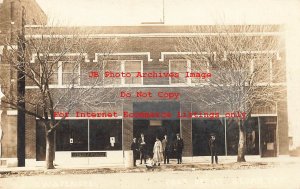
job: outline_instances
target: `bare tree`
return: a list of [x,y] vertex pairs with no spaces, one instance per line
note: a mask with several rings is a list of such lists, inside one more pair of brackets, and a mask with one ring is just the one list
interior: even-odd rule
[[192,73],[210,73],[204,77],[192,78],[190,83],[191,87],[188,87],[185,92],[189,94],[193,93],[190,100],[200,103],[205,107],[225,110],[219,114],[227,112],[235,113],[235,115],[243,113],[245,117],[241,116],[232,118],[232,120],[237,122],[239,129],[239,135],[238,154],[237,161],[241,162],[245,161],[246,145],[245,126],[247,121],[254,109],[261,108],[268,106],[276,106],[276,103],[283,99],[285,88],[281,85],[284,81],[284,68],[279,61],[281,52],[283,52],[281,39],[278,30],[277,26],[250,26],[246,25],[240,26],[233,26],[218,25],[206,27],[203,31],[203,27],[196,27],[192,28],[195,34],[194,36],[178,38],[178,43],[177,50],[183,54],[185,58],[191,61],[190,67],[186,68]]
[[[24,45],[13,46],[9,41],[5,46],[3,58],[3,62],[9,66],[4,77],[0,77],[5,96],[3,102],[10,106],[37,118],[42,122],[45,128],[46,148],[46,168],[50,169],[54,168],[55,142],[55,130],[68,115],[68,113],[75,109],[86,109],[99,108],[100,104],[108,98],[113,99],[113,95],[116,97],[115,87],[106,88],[102,77],[92,78],[88,77],[91,71],[97,71],[101,74],[105,65],[103,63],[116,48],[117,42],[113,39],[104,39],[100,41],[96,41],[89,37],[89,32],[78,28],[42,27],[40,31],[34,28],[32,32],[30,28],[26,30],[26,38],[21,39],[20,35],[16,40],[18,42],[24,39]],[[26,81],[26,91],[25,95],[21,96],[14,92],[7,80],[10,71],[15,78],[17,72],[21,72]],[[102,55],[98,62],[90,62],[88,53],[101,52]],[[57,119],[56,112],[65,112],[65,114],[60,115],[61,119]],[[24,102],[26,106],[20,106],[20,102]]]

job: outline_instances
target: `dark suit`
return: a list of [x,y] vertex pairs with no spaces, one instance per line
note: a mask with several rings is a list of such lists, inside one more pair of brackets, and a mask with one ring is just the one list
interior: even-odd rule
[[218,156],[217,158],[218,153],[217,150],[218,152],[217,147],[217,143],[216,138],[214,141],[211,137],[209,140],[209,145],[211,156],[211,162],[213,165],[214,161],[214,155],[215,157],[215,161],[217,165],[218,163]]
[[146,163],[146,144],[147,144],[144,136],[144,140],[143,142],[142,138],[139,138],[138,142],[139,146],[140,156],[140,164],[142,164],[142,160],[144,160],[145,165]]
[[169,163],[170,153],[171,155],[172,147],[171,142],[167,139],[163,139],[162,142],[163,153],[164,159],[164,165],[166,162]]
[[176,153],[178,164],[181,164],[182,162],[182,153],[184,146],[183,139],[181,138],[177,139],[176,140],[174,143],[174,149]]
[[131,147],[132,152],[133,150],[133,158],[134,166],[136,166],[136,160],[138,159],[139,153],[139,146],[137,142],[132,142]]

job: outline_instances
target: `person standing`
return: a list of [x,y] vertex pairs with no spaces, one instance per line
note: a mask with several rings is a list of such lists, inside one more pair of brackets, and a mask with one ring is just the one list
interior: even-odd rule
[[209,145],[211,156],[211,164],[215,163],[214,162],[214,158],[215,156],[215,161],[217,165],[218,163],[217,149],[217,145],[216,138],[215,134],[211,134],[209,141]]
[[156,139],[156,140],[154,144],[153,151],[153,160],[155,166],[157,163],[159,167],[160,165],[161,160],[162,162],[163,154],[162,155],[163,150],[162,144],[161,142],[158,138],[157,136]]
[[171,144],[167,137],[167,135],[164,135],[164,139],[162,141],[162,146],[164,159],[164,163],[165,165],[167,161],[167,164],[169,164],[169,160],[171,151]]
[[144,160],[144,164],[146,164],[146,155],[145,157],[146,153],[146,144],[145,137],[143,133],[141,133],[141,139],[140,137],[138,142],[139,146],[140,158],[140,163],[141,165],[143,160]]
[[184,147],[184,143],[182,138],[180,136],[178,132],[176,135],[177,136],[176,140],[174,144],[174,149],[176,153],[177,159],[177,164],[182,164],[182,152]]
[[133,158],[134,166],[136,166],[136,160],[138,159],[139,151],[139,146],[137,142],[136,138],[133,138],[133,141],[131,145],[131,149],[133,152]]

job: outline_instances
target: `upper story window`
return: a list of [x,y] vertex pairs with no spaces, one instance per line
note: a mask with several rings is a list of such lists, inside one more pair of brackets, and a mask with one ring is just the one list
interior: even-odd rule
[[[51,69],[49,80],[49,85],[58,85],[59,77],[59,67],[58,62],[46,62],[49,64],[49,68]],[[41,75],[43,71],[41,67]]]
[[121,68],[121,61],[117,60],[109,60],[107,61],[103,61],[104,75],[104,80],[103,78],[104,84],[104,85],[108,85],[121,84],[121,77],[118,77],[117,73],[120,73],[122,69]]
[[272,62],[270,59],[266,58],[256,58],[251,61],[251,71],[254,72],[255,79],[257,83],[267,83],[271,82],[272,76]]
[[140,77],[136,77],[136,76],[138,72],[142,72],[142,66],[141,61],[124,61],[124,68],[126,73],[130,73],[131,75],[131,77],[126,77],[125,80],[125,84],[142,84],[142,78]]
[[103,62],[104,72],[104,84],[107,85],[114,85],[138,84],[142,84],[142,78],[140,77],[136,77],[136,76],[138,72],[142,72],[142,61],[140,60],[108,60],[110,61],[105,61]]
[[169,72],[175,72],[179,74],[179,77],[171,77],[170,80],[170,84],[183,84],[187,83],[186,73],[187,71],[188,66],[187,64],[187,60],[169,60]]
[[[80,79],[80,65],[78,62],[74,62],[70,61],[71,62],[63,61],[56,62],[50,61],[47,62],[48,66],[48,70],[52,70],[48,72],[49,76],[49,85],[68,85],[70,84],[79,85]],[[45,71],[41,66],[41,76],[44,71]]]
[[212,72],[214,69],[209,63],[207,59],[203,58],[199,58],[199,59],[191,61],[190,72],[189,76],[190,76],[191,83],[199,84],[200,83],[206,83],[208,78],[208,73]]
[[74,84],[78,85],[79,83],[79,76],[80,70],[79,63],[77,62],[62,62],[62,83],[63,85]]

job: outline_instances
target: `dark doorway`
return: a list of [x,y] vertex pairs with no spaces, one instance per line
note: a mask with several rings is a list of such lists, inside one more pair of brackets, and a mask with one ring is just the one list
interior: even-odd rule
[[139,139],[142,132],[145,136],[145,138],[147,145],[147,154],[150,158],[152,155],[153,147],[157,136],[161,141],[166,133],[168,137],[169,141],[174,141],[176,138],[176,133],[180,133],[180,119],[176,118],[177,112],[181,111],[180,110],[180,104],[177,102],[153,101],[154,102],[133,102],[133,112],[170,112],[173,116],[167,119],[160,118],[152,119],[133,119],[133,136]]
[[192,131],[193,151],[193,156],[206,156],[210,155],[209,145],[208,143],[210,136],[210,134],[215,134],[217,143],[218,153],[220,155],[225,155],[225,130],[224,119],[222,118],[220,119],[193,119],[192,122]]
[[180,120],[134,120],[133,123],[133,136],[139,139],[142,132],[145,136],[145,138],[147,145],[147,154],[150,158],[152,155],[153,147],[157,136],[161,141],[166,133],[167,137],[168,136],[169,141],[174,141],[176,138],[176,133],[180,133]]
[[264,118],[260,118],[261,122],[261,156],[264,157],[276,157],[277,155],[277,148],[276,133],[277,121],[276,117],[262,117]]

